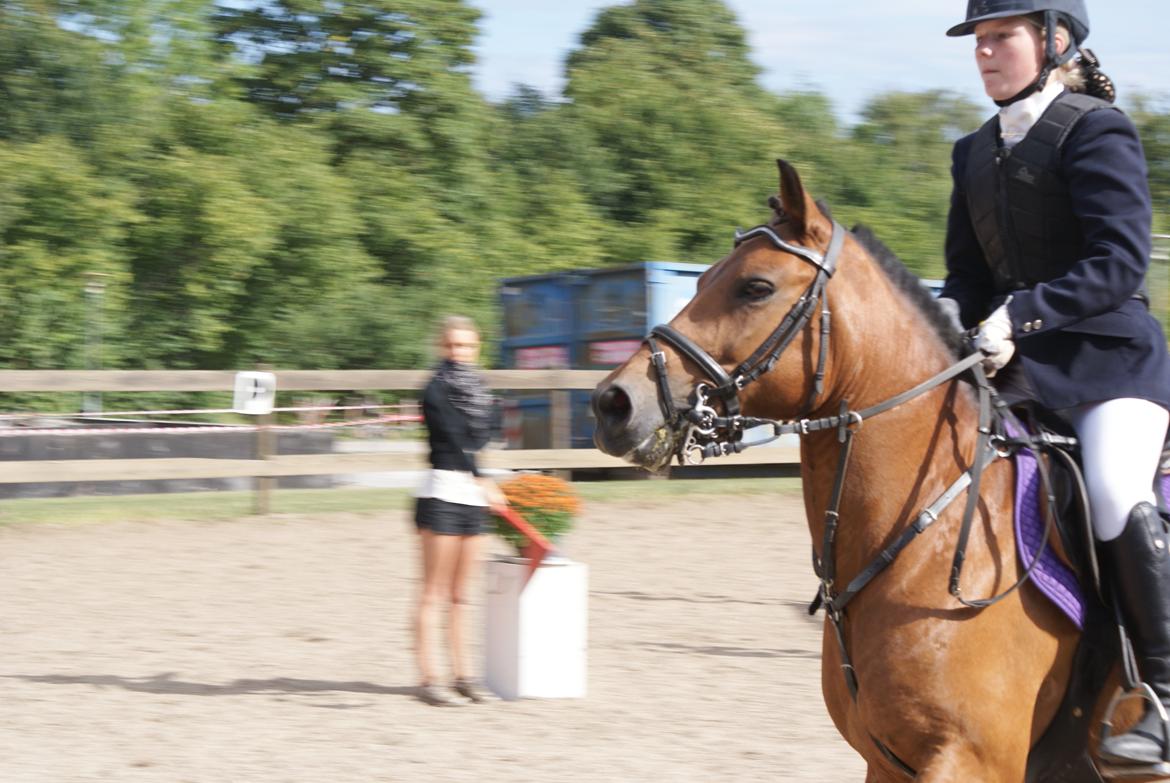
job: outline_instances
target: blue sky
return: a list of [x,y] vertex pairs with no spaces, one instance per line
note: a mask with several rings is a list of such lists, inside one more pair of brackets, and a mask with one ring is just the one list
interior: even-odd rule
[[[971,38],[946,38],[945,29],[962,19],[967,4],[962,0],[725,0],[747,32],[753,59],[762,68],[761,83],[774,92],[813,87],[830,96],[841,117],[852,121],[867,98],[888,90],[951,89],[993,108],[982,92],[973,60]],[[523,82],[555,96],[561,87],[564,59],[601,8],[622,3],[590,0],[468,0],[483,12],[474,83],[490,100],[499,101],[509,94],[512,83]],[[1101,58],[1103,70],[1118,84],[1121,104],[1136,91],[1170,97],[1170,48],[1165,39],[1170,26],[1170,4],[1163,0],[1088,0],[1092,31],[1086,44]]]

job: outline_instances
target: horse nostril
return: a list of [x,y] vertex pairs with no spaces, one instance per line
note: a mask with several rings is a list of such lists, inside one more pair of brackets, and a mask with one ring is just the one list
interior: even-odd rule
[[596,402],[598,418],[607,424],[614,425],[624,424],[630,417],[632,410],[632,404],[630,398],[624,390],[615,385],[608,388],[599,395]]

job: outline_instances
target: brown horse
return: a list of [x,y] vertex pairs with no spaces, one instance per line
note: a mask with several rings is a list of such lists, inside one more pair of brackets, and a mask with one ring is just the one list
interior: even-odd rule
[[[957,363],[956,346],[948,343],[941,310],[904,266],[879,260],[850,234],[841,231],[807,195],[794,168],[780,160],[780,198],[767,229],[751,232],[700,278],[696,296],[670,324],[674,338],[650,342],[600,384],[594,392],[598,448],[650,469],[661,469],[683,445],[688,419],[675,413],[695,408],[695,389],[721,385],[731,368],[759,363],[755,351],[812,292],[830,254],[836,258],[831,280],[823,288],[824,308],[812,303],[776,360],[748,384],[731,382],[732,393],[745,414],[779,420],[825,417],[878,404]],[[1029,584],[981,611],[962,606],[948,590],[953,553],[966,500],[961,497],[853,599],[841,618],[842,642],[826,620],[822,656],[822,690],[837,730],[868,763],[867,781],[1025,781],[1029,752],[1055,716],[1068,682],[1079,631]],[[839,587],[855,577],[973,464],[976,455],[979,406],[971,384],[953,379],[854,428],[852,453],[839,500],[834,565]],[[963,575],[963,596],[989,596],[1010,589],[1020,572],[1012,527],[1013,462],[1000,458],[983,471]],[[800,445],[804,500],[816,558],[824,555],[825,511],[830,507],[841,448],[841,427],[806,434]],[[851,661],[859,687],[854,698],[842,669],[844,654]],[[819,369],[825,382],[818,393],[814,377]],[[655,352],[666,362],[661,372],[655,370]],[[831,309],[832,330],[824,322]]]

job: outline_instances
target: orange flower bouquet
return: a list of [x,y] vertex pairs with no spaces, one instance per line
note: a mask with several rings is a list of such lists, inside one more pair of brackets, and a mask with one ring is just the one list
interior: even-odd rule
[[[550,541],[554,541],[570,529],[581,508],[580,500],[570,484],[556,477],[537,474],[521,474],[502,483],[500,487],[510,506]],[[527,543],[527,538],[498,515],[494,515],[496,533],[508,541],[519,550]]]

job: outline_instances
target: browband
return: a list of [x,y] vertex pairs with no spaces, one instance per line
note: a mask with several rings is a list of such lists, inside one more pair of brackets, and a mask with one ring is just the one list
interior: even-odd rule
[[[734,247],[749,239],[758,236],[764,236],[774,245],[778,248],[801,258],[820,269],[831,277],[835,270],[837,253],[833,252],[836,248],[831,245],[829,253],[824,256],[808,248],[790,243],[782,239],[770,226],[760,225],[742,232],[737,229],[735,233]],[[838,239],[836,230],[833,239]]]

